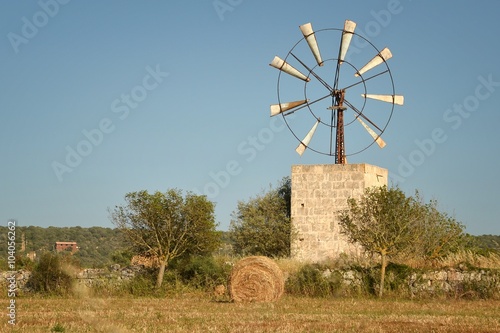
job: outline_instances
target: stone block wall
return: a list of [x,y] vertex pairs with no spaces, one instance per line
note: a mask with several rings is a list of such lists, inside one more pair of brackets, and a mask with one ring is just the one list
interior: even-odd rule
[[388,175],[387,169],[367,164],[349,164],[343,165],[331,164],[323,165],[292,165],[291,186],[292,190],[291,199],[291,208],[292,226],[297,234],[292,239],[291,253],[293,258],[305,262],[319,262],[331,258],[337,258],[341,253],[356,254],[360,251],[355,245],[349,243],[344,236],[339,233],[338,216],[339,211],[347,208],[347,198],[360,198],[366,188],[374,186],[382,186],[387,185]]
[[[132,279],[137,275],[144,271],[144,265],[135,265],[124,267],[122,267],[116,263],[108,268],[103,268],[95,269],[87,268],[80,271],[73,276],[72,276],[78,284],[82,284],[88,287],[91,287],[100,285],[119,284]],[[22,270],[16,271],[0,271],[0,287],[7,285],[9,278],[14,277],[16,282],[16,289],[26,292],[31,290],[27,289],[27,284],[32,274],[32,271]]]

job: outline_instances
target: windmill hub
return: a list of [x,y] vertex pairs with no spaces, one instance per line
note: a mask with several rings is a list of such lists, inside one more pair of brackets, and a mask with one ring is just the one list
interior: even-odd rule
[[335,105],[330,107],[329,107],[326,109],[333,110],[340,110],[344,111],[348,109],[344,106],[341,106]]

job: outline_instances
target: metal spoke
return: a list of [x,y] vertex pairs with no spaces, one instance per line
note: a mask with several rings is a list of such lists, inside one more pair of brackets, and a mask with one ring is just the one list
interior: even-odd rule
[[372,125],[382,133],[383,131],[374,123],[360,111],[355,107],[348,101],[344,99],[344,103],[347,105],[360,116],[370,123]]
[[379,73],[365,79],[363,79],[360,81],[344,88],[341,90],[346,90],[355,86],[362,83],[388,72],[388,70],[386,70],[384,71]]
[[285,113],[282,114],[285,116],[292,114],[297,111],[306,107],[309,105],[311,105],[327,98],[331,96],[332,95],[328,94],[311,102],[309,102],[306,104],[296,108],[292,111]]
[[312,74],[318,81],[322,84],[331,92],[333,91],[332,87],[329,86],[327,82],[326,82],[310,68],[293,54],[294,53],[290,53],[296,60]]

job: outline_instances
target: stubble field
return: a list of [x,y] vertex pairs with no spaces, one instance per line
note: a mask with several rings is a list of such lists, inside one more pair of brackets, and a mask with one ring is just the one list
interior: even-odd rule
[[[197,294],[160,299],[156,298],[81,298],[70,299],[60,298],[17,298],[16,303],[16,326],[8,324],[7,311],[0,326],[0,332],[64,332],[68,333],[93,332],[191,332],[329,332],[451,332],[455,333],[476,332],[500,332],[500,300],[451,300],[447,299],[419,300],[337,299],[301,298],[286,296],[275,303],[261,303],[239,304],[212,300],[208,297]],[[2,304],[7,304],[7,300],[3,300]]]

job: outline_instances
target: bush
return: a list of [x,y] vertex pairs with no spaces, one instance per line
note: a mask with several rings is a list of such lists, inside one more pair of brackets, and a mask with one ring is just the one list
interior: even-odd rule
[[498,290],[491,281],[485,281],[484,279],[480,281],[465,281],[456,285],[453,289],[452,295],[456,298],[471,299],[494,299],[498,297]]
[[51,332],[59,332],[64,333],[65,331],[65,327],[58,323],[51,329]]
[[31,271],[34,269],[35,265],[35,264],[32,260],[25,256],[20,255],[16,255],[15,265],[16,270],[24,269],[25,270]]
[[131,264],[131,260],[133,256],[133,254],[128,250],[122,250],[120,251],[116,251],[112,253],[112,262],[121,266],[126,267],[124,266],[128,266]]
[[[298,271],[290,276],[286,283],[286,291],[290,294],[313,297],[350,296],[371,296],[376,295],[379,286],[380,276],[379,267],[366,268],[359,266],[353,266],[339,270],[325,265],[313,264],[306,264]],[[393,264],[387,266],[386,289],[395,293],[408,293],[408,284],[407,277],[413,272],[408,266]]]
[[41,257],[39,261],[35,266],[31,276],[27,283],[27,287],[33,291],[48,294],[55,294],[62,295],[70,293],[73,280],[67,270],[69,266],[65,264],[64,259],[66,258],[50,252],[46,252]]
[[176,263],[177,270],[182,279],[182,281],[197,289],[211,290],[216,286],[221,284],[226,285],[229,277],[231,265],[217,262],[212,256],[193,256],[180,261]]
[[[390,263],[386,269],[386,282],[385,287],[386,291],[395,293],[399,295],[409,294],[409,289],[408,278],[415,270],[407,266],[402,264]],[[378,276],[377,281],[381,278]]]
[[308,264],[302,267],[298,272],[288,278],[285,287],[287,293],[304,296],[315,297],[327,297],[335,295],[341,287],[340,277],[332,273],[329,277],[326,277],[322,271],[327,271],[320,268],[320,266]]
[[2,258],[0,258],[0,271],[8,271],[10,268],[8,264],[8,261],[6,259]]
[[159,289],[155,286],[157,277],[158,269],[152,268],[144,270],[129,281],[125,282],[120,286],[116,286],[115,293],[137,296],[165,297],[166,295],[179,294],[193,290],[192,286],[186,283],[176,268],[168,267],[165,271],[162,285]]
[[150,295],[154,293],[154,289],[156,277],[156,271],[151,269],[144,271],[137,275],[129,281],[125,283],[123,287],[125,291],[131,295],[136,296],[146,296]]

